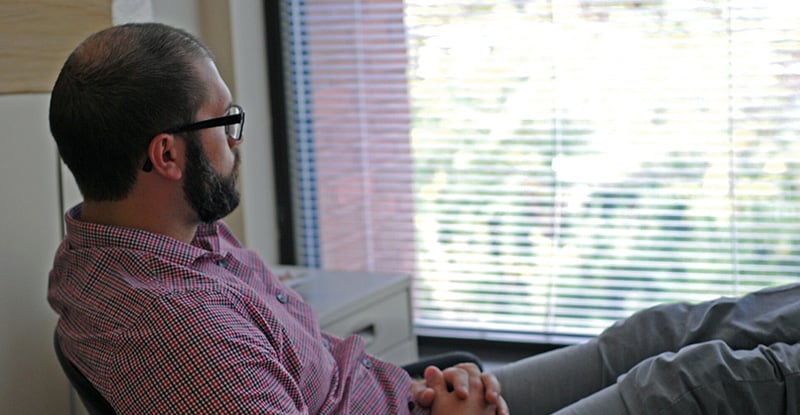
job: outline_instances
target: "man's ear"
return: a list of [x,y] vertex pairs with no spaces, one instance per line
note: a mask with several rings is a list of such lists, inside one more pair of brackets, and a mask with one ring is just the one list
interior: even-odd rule
[[176,138],[174,134],[161,133],[153,137],[148,147],[147,154],[149,162],[152,167],[150,171],[172,180],[179,180],[182,176],[184,146]]

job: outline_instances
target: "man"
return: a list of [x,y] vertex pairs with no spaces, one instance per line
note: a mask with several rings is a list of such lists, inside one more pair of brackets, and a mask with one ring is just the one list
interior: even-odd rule
[[60,316],[57,330],[65,354],[121,413],[315,413],[370,414],[409,413],[460,414],[508,412],[535,414],[739,413],[756,414],[800,413],[800,284],[764,290],[736,299],[722,299],[694,305],[672,304],[647,309],[609,328],[596,339],[500,367],[490,377],[467,365],[425,371],[425,383],[413,383],[401,369],[366,355],[360,338],[338,339],[320,332],[314,313],[296,295],[274,279],[257,255],[241,247],[220,219],[239,203],[235,186],[244,111],[233,103],[207,49],[189,34],[162,25],[144,24],[116,27],[93,35],[77,48],[64,65],[52,92],[50,115],[51,130],[63,159],[74,174],[85,201],[66,213],[67,236],[56,254],[50,277],[49,301]]
[[245,113],[232,99],[207,48],[186,32],[159,24],[132,24],[105,29],[87,38],[67,59],[53,88],[50,107],[50,126],[61,156],[73,174],[85,201],[66,213],[67,236],[57,251],[50,277],[48,299],[60,316],[57,331],[64,353],[120,413],[292,413],[387,414],[391,413],[478,414],[508,413],[495,378],[479,373],[474,365],[461,365],[442,371],[429,367],[422,382],[413,382],[402,369],[366,355],[361,338],[339,339],[320,332],[314,312],[294,293],[274,278],[257,255],[243,248],[219,219],[231,212],[239,202],[236,184]]

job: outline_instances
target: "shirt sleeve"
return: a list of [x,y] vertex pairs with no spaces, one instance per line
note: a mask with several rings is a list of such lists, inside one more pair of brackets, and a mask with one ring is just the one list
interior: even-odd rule
[[309,412],[304,402],[295,374],[281,362],[293,362],[291,345],[279,330],[268,337],[233,304],[221,294],[212,292],[194,291],[177,295],[167,295],[154,302],[147,313],[140,317],[138,326],[127,332],[114,359],[121,381],[115,387],[113,405],[123,413],[213,413],[240,414],[246,413],[305,414]]

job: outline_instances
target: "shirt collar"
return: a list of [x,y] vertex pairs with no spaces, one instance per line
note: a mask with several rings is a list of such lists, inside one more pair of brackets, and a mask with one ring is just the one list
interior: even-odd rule
[[219,252],[220,244],[218,233],[219,227],[217,223],[200,225],[192,242],[188,244],[168,236],[133,228],[104,225],[81,221],[82,203],[71,208],[65,215],[66,231],[66,241],[71,249],[98,249],[119,248],[153,253],[171,262],[188,265],[192,264],[196,259],[213,252]]

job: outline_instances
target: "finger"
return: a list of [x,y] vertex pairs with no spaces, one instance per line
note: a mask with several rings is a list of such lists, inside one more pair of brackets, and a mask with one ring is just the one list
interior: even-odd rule
[[443,394],[448,393],[447,386],[443,373],[441,370],[434,366],[429,366],[424,370],[425,385],[433,390],[437,394]]
[[492,374],[483,374],[482,373],[480,377],[485,391],[485,398],[488,403],[497,403],[497,399],[501,394],[501,386],[498,379]]
[[[456,367],[466,371],[469,375],[468,382],[472,392],[486,396],[484,382],[483,374],[481,374],[481,370],[475,363],[469,362],[456,364]],[[492,391],[497,390],[499,393],[499,380],[491,385]],[[491,378],[487,378],[487,381],[491,382]],[[490,377],[494,375],[486,375]]]
[[470,377],[468,372],[461,368],[454,366],[444,370],[443,374],[446,382],[460,399],[466,399],[469,395],[469,381]]
[[485,399],[487,403],[496,405],[497,409],[497,415],[509,415],[509,410],[507,404],[501,394],[501,386],[498,379],[492,374],[482,374],[481,379],[485,389]]
[[411,385],[411,387],[412,395],[416,397],[417,394],[422,392],[425,388],[424,381],[418,380],[412,380]]
[[418,393],[420,394],[415,395],[415,400],[418,404],[420,406],[424,408],[429,408],[432,406],[436,396],[436,392],[431,388],[426,388]]
[[431,388],[426,388],[423,392],[421,397],[421,401],[420,405],[424,407],[429,408],[432,406],[436,396],[436,392]]
[[496,409],[496,414],[499,415],[510,415],[510,411],[506,402],[502,396],[498,396],[498,400],[495,404],[497,408]]
[[435,397],[435,393],[433,389],[426,386],[424,380],[413,381],[411,387],[412,395],[417,404],[422,407],[429,408],[433,403]]
[[470,376],[479,376],[481,375],[481,371],[479,367],[474,363],[470,362],[462,362],[464,363],[459,363],[455,365],[455,367],[460,368],[468,372]]

